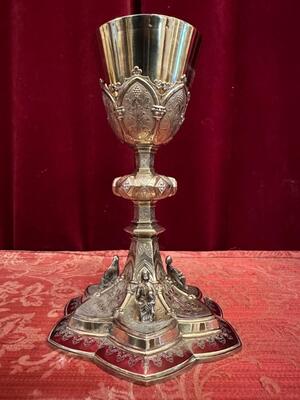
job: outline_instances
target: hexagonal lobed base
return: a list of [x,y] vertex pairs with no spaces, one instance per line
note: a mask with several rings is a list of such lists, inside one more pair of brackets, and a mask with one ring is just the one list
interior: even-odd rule
[[[74,353],[81,356],[87,357],[110,372],[121,377],[138,383],[147,385],[173,376],[186,368],[195,362],[209,362],[232,354],[242,348],[239,338],[230,324],[217,315],[212,315],[219,328],[205,332],[193,337],[189,335],[184,336],[180,333],[178,337],[169,343],[165,342],[158,348],[151,351],[138,351],[131,346],[122,344],[110,333],[106,335],[95,335],[82,331],[74,330],[69,327],[69,323],[75,310],[81,303],[81,297],[70,300],[66,307],[65,312],[66,316],[58,323],[51,332],[48,339],[49,343],[62,350]],[[221,311],[217,304],[210,300],[211,308]],[[120,324],[118,320],[112,320],[112,328],[110,332],[114,331],[114,327]],[[165,331],[155,332],[157,338],[161,337]]]

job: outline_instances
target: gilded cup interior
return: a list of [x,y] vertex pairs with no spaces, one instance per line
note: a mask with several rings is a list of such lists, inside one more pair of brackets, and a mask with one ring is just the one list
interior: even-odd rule
[[156,79],[166,82],[174,83],[180,80],[183,75],[186,74],[188,86],[192,82],[194,74],[194,70],[201,40],[200,34],[192,25],[179,19],[168,16],[152,14],[138,14],[121,17],[110,21],[99,27],[99,35],[104,62],[107,75],[104,79],[109,83],[123,82],[125,78],[130,76],[133,68],[137,65],[142,71],[142,75],[149,76],[152,81]]

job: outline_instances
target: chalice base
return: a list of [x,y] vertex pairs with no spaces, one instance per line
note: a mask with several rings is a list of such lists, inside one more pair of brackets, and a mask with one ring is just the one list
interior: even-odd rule
[[[237,352],[241,347],[240,339],[230,324],[222,318],[222,310],[211,298],[203,298],[200,290],[193,286],[185,286],[184,291],[166,275],[165,281],[154,284],[157,293],[156,320],[141,323],[136,312],[136,300],[132,286],[123,272],[110,287],[99,291],[99,285],[90,285],[81,296],[70,300],[65,307],[64,316],[56,325],[49,335],[48,340],[50,344],[60,349],[89,359],[109,372],[126,379],[146,385],[171,377],[179,373],[196,362],[207,362],[219,359]],[[117,307],[116,299],[120,299],[120,292],[127,293]],[[168,306],[170,303],[174,304],[171,311]]]

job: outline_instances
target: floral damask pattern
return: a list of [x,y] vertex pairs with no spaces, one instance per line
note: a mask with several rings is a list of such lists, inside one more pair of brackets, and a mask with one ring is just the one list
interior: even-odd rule
[[[71,298],[81,295],[86,285],[99,281],[100,276],[109,264],[115,252],[26,252],[0,251],[0,399],[91,400],[125,400],[156,399],[173,400],[296,399],[300,398],[300,356],[299,333],[300,309],[299,305],[300,279],[300,252],[246,252],[240,251],[199,253],[189,252],[170,252],[174,261],[184,273],[189,283],[199,286],[205,294],[213,298],[222,306],[225,316],[237,329],[244,346],[242,352],[232,357],[213,363],[198,365],[172,380],[149,387],[142,387],[109,375],[97,366],[83,359],[73,357],[52,349],[46,342],[49,331],[63,313],[64,304]],[[126,252],[119,252],[121,266],[125,262]]]

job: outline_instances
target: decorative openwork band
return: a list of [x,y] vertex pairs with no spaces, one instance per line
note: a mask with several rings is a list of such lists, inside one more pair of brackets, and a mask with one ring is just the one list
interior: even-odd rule
[[153,81],[147,76],[142,76],[142,71],[139,67],[135,66],[132,71],[131,76],[125,79],[122,83],[118,82],[114,84],[107,85],[101,80],[101,84],[103,91],[103,100],[107,112],[109,123],[116,134],[121,141],[133,145],[147,144],[155,146],[169,142],[177,132],[184,120],[184,116],[190,96],[189,92],[186,85],[186,79],[184,75],[179,82],[172,83],[168,82],[163,82],[157,79]]

